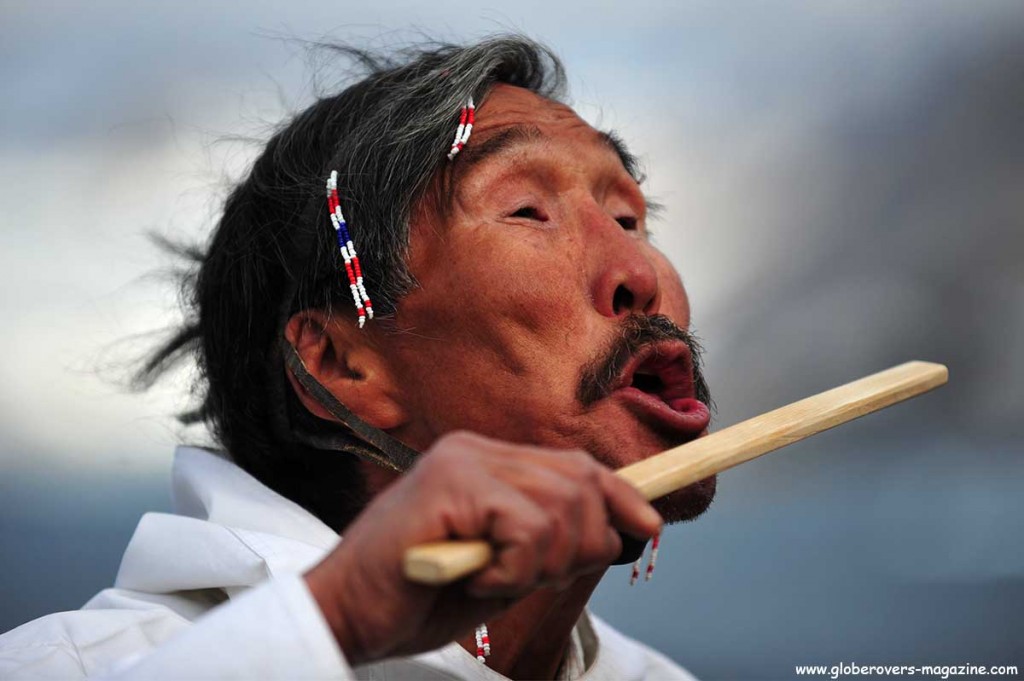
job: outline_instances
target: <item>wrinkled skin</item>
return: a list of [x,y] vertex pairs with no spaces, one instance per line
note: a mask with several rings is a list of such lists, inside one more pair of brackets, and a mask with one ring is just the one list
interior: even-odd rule
[[[615,484],[609,470],[643,459],[681,441],[638,420],[620,401],[606,398],[585,409],[575,396],[582,366],[607,352],[627,314],[662,314],[687,329],[691,309],[679,274],[646,237],[645,197],[611,145],[570,109],[515,87],[498,85],[479,109],[472,139],[451,167],[452,208],[444,218],[424,200],[412,221],[409,266],[420,285],[400,302],[391,331],[368,324],[366,329],[312,310],[291,319],[285,333],[314,375],[365,420],[427,454],[418,468],[395,484],[394,475],[368,464],[365,471],[373,501],[345,532],[345,542],[307,577],[350,660],[363,661],[437,647],[487,618],[496,645],[489,665],[510,677],[553,677],[570,631],[608,562],[618,554],[617,528],[647,538],[661,521],[635,491]],[[486,537],[503,547],[495,564],[465,585],[434,591],[404,583],[397,564],[406,545],[449,536]],[[714,493],[713,477],[675,494],[690,517],[705,509]],[[537,129],[495,154],[474,161],[474,152],[520,123]],[[306,407],[325,418],[329,416],[292,381]],[[369,625],[352,614],[371,610],[389,613]],[[452,431],[471,431],[492,439],[443,438]],[[550,449],[539,455],[533,446],[578,451],[566,459]]]
[[[471,142],[482,144],[512,124],[529,122],[547,136],[474,166],[456,185],[454,211],[441,228],[428,212],[414,220],[410,265],[421,286],[404,299],[397,317],[398,326],[417,335],[399,336],[387,346],[396,370],[408,384],[405,397],[416,418],[394,432],[403,439],[421,446],[454,429],[465,429],[512,441],[585,449],[614,469],[676,443],[662,440],[611,401],[585,412],[574,398],[580,367],[607,347],[617,332],[617,319],[630,312],[663,313],[687,329],[690,319],[689,303],[677,272],[645,236],[645,198],[610,146],[599,140],[598,133],[567,107],[546,101],[522,89],[498,86],[481,108]],[[513,217],[525,207],[538,212],[535,217]],[[625,230],[619,219],[635,219],[636,227]],[[632,301],[615,300],[627,290]]]

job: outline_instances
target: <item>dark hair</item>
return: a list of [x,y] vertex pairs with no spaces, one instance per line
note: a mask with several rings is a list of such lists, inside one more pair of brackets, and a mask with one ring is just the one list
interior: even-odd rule
[[331,169],[339,172],[339,197],[356,241],[377,319],[391,317],[399,301],[415,284],[406,264],[410,215],[438,177],[443,177],[460,107],[471,94],[479,104],[497,81],[523,87],[552,99],[563,97],[565,73],[551,50],[521,36],[496,36],[468,46],[435,43],[400,49],[387,56],[346,46],[327,47],[356,65],[362,77],[338,93],[322,97],[286,123],[273,135],[245,178],[228,195],[223,212],[206,248],[181,250],[196,262],[184,284],[186,323],[151,355],[137,376],[138,385],[149,386],[180,359],[194,356],[200,372],[194,390],[200,404],[181,421],[206,423],[217,442],[234,461],[265,484],[311,511],[339,531],[366,502],[355,456],[317,450],[296,440],[292,433],[297,420],[309,427],[326,427],[301,407],[285,379],[278,343],[288,317],[303,309],[323,309],[355,318],[355,311],[327,211],[324,184]]

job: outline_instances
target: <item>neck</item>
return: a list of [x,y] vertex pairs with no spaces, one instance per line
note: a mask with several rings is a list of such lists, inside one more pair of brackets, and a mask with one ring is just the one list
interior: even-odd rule
[[[524,598],[500,615],[487,622],[491,644],[491,652],[486,664],[495,671],[511,679],[553,679],[558,671],[571,637],[571,633],[592,593],[603,575],[603,571],[577,579],[565,590],[541,589]],[[476,643],[472,634],[458,642],[472,655],[476,656]]]

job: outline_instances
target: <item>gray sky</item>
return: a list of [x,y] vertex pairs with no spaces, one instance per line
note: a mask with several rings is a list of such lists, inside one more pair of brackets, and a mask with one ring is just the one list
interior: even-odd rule
[[[998,147],[1006,129],[984,134],[992,106],[1013,106],[993,98],[1020,80],[996,68],[1007,59],[1020,66],[1020,3],[730,3],[511,3],[503,7],[455,2],[431,3],[429,9],[410,3],[85,3],[7,2],[0,7],[0,77],[6,101],[0,111],[0,311],[8,326],[0,341],[0,468],[12,470],[53,465],[165,468],[179,432],[167,415],[184,404],[181,382],[144,396],[124,394],[114,383],[120,362],[146,346],[123,339],[173,322],[174,292],[149,275],[164,262],[144,238],[147,230],[185,236],[206,234],[226,185],[251,157],[253,146],[223,141],[225,135],[265,136],[269,124],[309,101],[312,71],[297,38],[333,37],[387,45],[409,37],[408,27],[443,37],[467,38],[502,29],[521,29],[550,43],[566,60],[576,107],[593,123],[618,128],[648,165],[650,192],[669,207],[655,237],[681,270],[693,300],[696,327],[710,349],[710,369],[724,423],[927,351],[958,348],[922,334],[964,314],[943,312],[936,286],[954,286],[951,269],[977,274],[975,260],[997,258],[1001,247],[978,248],[969,234],[996,235],[995,244],[1021,245],[1004,224],[1020,206],[1012,192],[1020,172]],[[1004,258],[976,284],[1020,298],[1021,282]],[[1020,339],[1024,322],[1007,304],[987,318]],[[991,411],[1021,406],[1020,398],[992,384]],[[960,132],[992,153],[976,159],[951,146]],[[920,157],[930,152],[936,164],[962,164],[971,177],[956,179]],[[980,78],[971,98],[986,96],[975,111],[955,98]],[[970,224],[942,225],[958,187],[963,194],[952,207]],[[1022,369],[1018,354],[1005,351],[998,365]],[[962,240],[955,248],[929,243],[932,235]]]
[[1024,573],[1024,417],[1024,224],[1024,2],[518,2],[499,5],[463,2],[55,2],[7,0],[0,3],[0,371],[0,540],[7,560],[0,586],[0,630],[53,610],[76,607],[110,580],[139,513],[167,507],[166,473],[181,433],[169,415],[186,404],[186,378],[143,395],[126,394],[114,381],[150,342],[136,336],[174,323],[175,291],[152,273],[168,263],[146,240],[146,231],[199,238],[208,233],[229,181],[240,173],[256,148],[227,137],[265,137],[272,124],[311,101],[311,74],[333,81],[330,63],[312,71],[297,40],[325,37],[388,46],[420,32],[460,40],[517,28],[552,45],[565,61],[577,109],[591,122],[617,129],[647,164],[650,194],[668,206],[655,238],[681,271],[693,303],[695,327],[708,350],[707,372],[725,425],[913,357],[945,362],[952,373],[946,388],[723,474],[712,510],[698,522],[669,528],[653,584],[628,591],[621,569],[604,580],[591,605],[624,631],[654,645],[704,678],[788,677],[793,664],[851,661],[867,664],[1019,663]]

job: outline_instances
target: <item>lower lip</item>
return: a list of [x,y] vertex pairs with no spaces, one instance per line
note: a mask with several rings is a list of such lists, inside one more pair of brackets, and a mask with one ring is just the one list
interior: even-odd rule
[[706,404],[692,398],[677,398],[667,403],[658,397],[630,386],[616,391],[612,394],[625,402],[628,408],[641,419],[654,425],[691,437],[699,436],[710,425],[710,411]]

